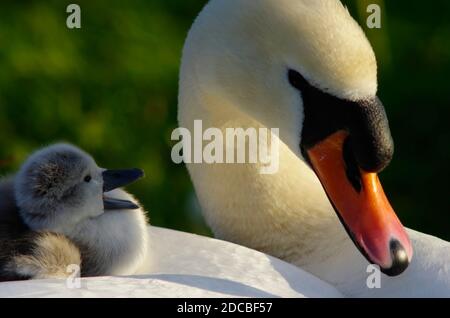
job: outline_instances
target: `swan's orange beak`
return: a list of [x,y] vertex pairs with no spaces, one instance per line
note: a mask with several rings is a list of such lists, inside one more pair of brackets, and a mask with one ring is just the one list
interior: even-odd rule
[[409,237],[392,208],[384,192],[376,173],[369,173],[362,170],[354,163],[346,157],[346,143],[348,139],[348,133],[344,131],[339,131],[307,150],[310,161],[330,199],[339,217],[357,246],[370,262],[377,264],[385,274],[392,276],[402,273],[410,263],[413,253]]

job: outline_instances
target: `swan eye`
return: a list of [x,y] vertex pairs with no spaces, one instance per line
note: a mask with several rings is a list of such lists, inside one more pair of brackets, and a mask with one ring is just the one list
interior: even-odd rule
[[290,84],[295,88],[301,90],[308,86],[308,83],[304,77],[297,71],[290,69],[289,68],[288,75],[288,79]]
[[88,175],[84,177],[84,182],[89,183],[91,181],[92,177],[89,175]]

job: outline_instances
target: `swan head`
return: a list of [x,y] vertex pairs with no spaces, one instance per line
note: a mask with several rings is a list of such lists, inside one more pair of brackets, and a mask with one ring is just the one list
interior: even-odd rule
[[58,232],[63,232],[89,218],[95,218],[110,210],[125,209],[138,209],[137,205],[130,201],[116,199],[108,196],[109,191],[132,182],[142,176],[142,171],[138,169],[120,170],[107,170],[99,167],[91,156],[75,146],[67,144],[56,144],[37,151],[25,161],[15,179],[15,197],[21,215],[25,223],[33,230],[52,230]]
[[232,113],[246,116],[268,128],[279,128],[281,141],[315,172],[348,233],[363,255],[372,263],[378,264],[387,275],[398,275],[406,269],[412,257],[411,243],[405,231],[386,198],[376,175],[391,162],[394,148],[385,111],[377,95],[377,65],[374,52],[362,30],[339,0],[211,0],[193,26],[186,42],[181,72],[180,103],[180,123],[195,119],[186,105],[193,105],[196,95],[203,99],[201,112],[210,116]]

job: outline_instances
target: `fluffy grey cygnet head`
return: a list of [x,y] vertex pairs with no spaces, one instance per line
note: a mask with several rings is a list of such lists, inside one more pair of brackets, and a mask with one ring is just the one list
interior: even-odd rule
[[62,232],[75,226],[86,219],[98,217],[109,210],[128,209],[135,209],[139,208],[135,203],[125,200],[120,200],[109,197],[107,192],[130,183],[143,176],[143,172],[139,169],[117,170],[107,170],[99,167],[91,156],[78,148],[68,144],[56,144],[40,150],[30,156],[21,168],[15,180],[15,197],[23,220],[32,230],[49,230]]

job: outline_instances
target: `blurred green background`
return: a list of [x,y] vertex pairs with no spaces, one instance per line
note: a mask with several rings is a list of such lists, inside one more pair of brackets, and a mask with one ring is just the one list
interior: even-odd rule
[[[66,7],[71,1],[2,1],[0,5],[0,174],[5,175],[14,171],[32,150],[56,141],[68,141],[78,145],[94,155],[101,166],[113,168],[138,166],[145,169],[147,177],[130,188],[142,201],[150,213],[152,224],[207,235],[211,234],[204,222],[185,166],[173,164],[170,158],[170,133],[176,127],[178,71],[184,39],[191,24],[206,0],[74,1],[82,7],[82,29],[69,30],[66,26]],[[405,225],[450,240],[450,146],[450,94],[449,87],[450,61],[450,1],[435,0],[432,5],[407,1],[343,0],[360,24],[365,25],[367,3],[379,3],[383,10],[382,29],[366,30],[376,52],[379,63],[379,94],[386,107],[396,145],[396,153],[393,162],[381,176],[386,191]]]

